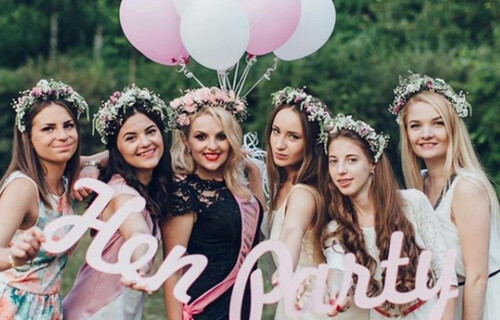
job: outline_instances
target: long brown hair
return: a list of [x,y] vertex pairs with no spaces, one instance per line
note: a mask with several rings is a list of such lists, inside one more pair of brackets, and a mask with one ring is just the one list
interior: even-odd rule
[[[50,192],[46,178],[46,170],[35,151],[31,139],[33,119],[44,109],[51,104],[56,104],[66,109],[74,122],[78,135],[77,148],[74,154],[67,163],[63,174],[69,179],[68,187],[72,186],[77,177],[80,153],[80,136],[79,125],[75,108],[70,108],[65,100],[53,100],[49,99],[35,103],[27,112],[25,117],[26,121],[26,132],[19,132],[17,125],[14,125],[14,130],[12,148],[12,156],[11,161],[0,183],[2,186],[7,177],[15,171],[19,171],[31,178],[36,184],[38,188],[40,199],[47,207],[51,208],[49,197]],[[69,198],[69,191],[68,189],[65,196]]]
[[[409,292],[415,288],[415,279],[419,256],[422,250],[416,243],[414,227],[405,215],[403,210],[404,204],[399,190],[399,186],[387,157],[383,153],[375,166],[373,179],[369,191],[369,197],[374,203],[376,215],[375,223],[376,243],[379,250],[379,261],[387,260],[392,232],[401,231],[405,234],[403,241],[402,254],[409,258],[409,264],[400,266],[397,278],[396,289],[401,292]],[[376,296],[382,291],[385,278],[385,271],[382,272],[382,282],[374,279],[377,261],[366,251],[362,229],[359,224],[358,215],[349,197],[343,195],[331,180],[328,174],[320,175],[320,189],[327,204],[325,214],[337,222],[338,227],[333,233],[325,229],[322,238],[322,243],[332,242],[340,244],[345,251],[354,253],[356,260],[370,271],[371,277],[368,288],[367,296]],[[334,140],[340,137],[349,139],[362,149],[364,155],[374,163],[373,153],[366,141],[353,131],[343,129],[329,138],[328,145]],[[328,172],[328,157],[324,154],[321,158],[321,172]],[[397,307],[386,302],[385,307]],[[357,284],[357,276],[353,280]]]
[[[298,170],[296,175],[293,179],[293,184],[304,184],[312,188],[308,189],[312,192],[316,201],[316,212],[312,221],[314,237],[314,253],[316,260],[323,261],[322,255],[320,238],[322,229],[326,222],[326,218],[323,213],[324,202],[321,195],[318,191],[318,160],[322,151],[322,147],[317,143],[320,131],[320,129],[318,121],[309,121],[306,112],[301,110],[298,105],[290,104],[284,104],[275,108],[268,121],[265,132],[267,157],[266,162],[270,200],[269,213],[277,209],[277,196],[280,189],[287,178],[285,169],[278,166],[274,163],[270,141],[270,137],[272,130],[275,117],[281,111],[285,109],[289,109],[295,112],[299,117],[304,137],[304,144],[303,159],[298,165]],[[273,215],[268,215],[269,226]]]

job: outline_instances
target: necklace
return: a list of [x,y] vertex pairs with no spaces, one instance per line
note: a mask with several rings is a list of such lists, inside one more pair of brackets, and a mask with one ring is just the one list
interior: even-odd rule
[[[433,206],[433,209],[436,210],[439,206],[442,200],[442,199],[450,187],[457,175],[458,174],[454,173],[447,179],[447,181],[441,190],[438,198]],[[428,177],[428,172],[425,172],[424,177],[424,182]],[[424,194],[425,192],[425,183],[424,185]]]

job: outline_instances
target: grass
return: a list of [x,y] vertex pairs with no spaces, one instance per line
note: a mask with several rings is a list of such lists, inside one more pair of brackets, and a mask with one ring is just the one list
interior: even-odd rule
[[[87,233],[81,240],[78,246],[70,258],[63,274],[62,283],[62,296],[66,295],[71,289],[77,273],[85,258],[85,254],[91,239]],[[166,319],[163,300],[163,293],[161,289],[151,295],[146,297],[145,302],[145,306],[143,314],[143,320],[153,320]],[[273,306],[266,306],[264,310],[263,319],[268,320],[273,319]],[[162,262],[161,259],[156,259],[156,265],[158,265]],[[158,252],[161,252],[160,248]]]

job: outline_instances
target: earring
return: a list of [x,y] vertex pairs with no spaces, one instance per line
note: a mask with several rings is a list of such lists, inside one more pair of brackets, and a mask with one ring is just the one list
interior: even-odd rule
[[373,179],[375,174],[374,171],[374,170],[373,168],[370,172],[370,175]]

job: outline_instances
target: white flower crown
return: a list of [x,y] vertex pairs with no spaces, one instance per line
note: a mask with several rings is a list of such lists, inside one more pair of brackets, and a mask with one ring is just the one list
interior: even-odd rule
[[160,117],[162,121],[166,120],[165,131],[174,126],[173,122],[172,110],[166,106],[165,102],[155,93],[145,88],[138,88],[134,83],[129,87],[125,87],[122,92],[118,91],[114,92],[106,102],[104,102],[99,110],[94,116],[93,123],[93,127],[99,134],[104,145],[108,144],[108,136],[115,134],[117,129],[123,124],[123,116],[129,108],[139,105],[154,112]]
[[74,91],[72,87],[59,81],[42,79],[31,89],[20,92],[20,96],[12,102],[12,106],[16,113],[15,121],[19,131],[23,133],[26,131],[26,121],[25,116],[27,112],[35,103],[52,99],[53,100],[65,100],[70,108],[76,111],[77,118],[78,120],[82,113],[86,112],[88,117],[88,104],[81,95]]
[[304,92],[304,90],[290,87],[286,87],[272,94],[272,102],[275,108],[281,105],[288,104],[295,105],[299,106],[300,110],[306,112],[308,121],[316,121],[320,123],[320,124],[330,117],[330,115],[326,106],[323,102]]
[[384,149],[387,147],[389,139],[389,135],[377,134],[376,132],[371,126],[364,122],[359,120],[354,120],[351,115],[338,114],[333,118],[326,119],[321,125],[320,142],[324,144],[325,153],[327,154],[328,143],[329,137],[343,129],[352,131],[359,135],[362,139],[366,140],[369,145],[372,152],[373,152],[374,162],[377,163],[383,153]]
[[206,86],[198,89],[186,90],[184,95],[171,101],[169,104],[175,116],[176,127],[179,129],[190,124],[189,116],[198,112],[207,107],[220,107],[228,111],[240,122],[246,119],[247,113],[246,104],[244,100],[238,99],[233,91],[226,91],[216,87],[207,88]]
[[464,118],[472,114],[471,106],[466,99],[466,95],[463,91],[455,92],[452,87],[443,80],[439,78],[432,78],[426,75],[421,75],[408,70],[409,74],[407,77],[399,76],[399,85],[394,90],[395,97],[393,102],[389,108],[389,111],[394,115],[398,115],[397,121],[399,121],[399,113],[410,98],[421,91],[426,91],[435,92],[441,94],[450,101],[452,109],[456,112],[459,117]]

